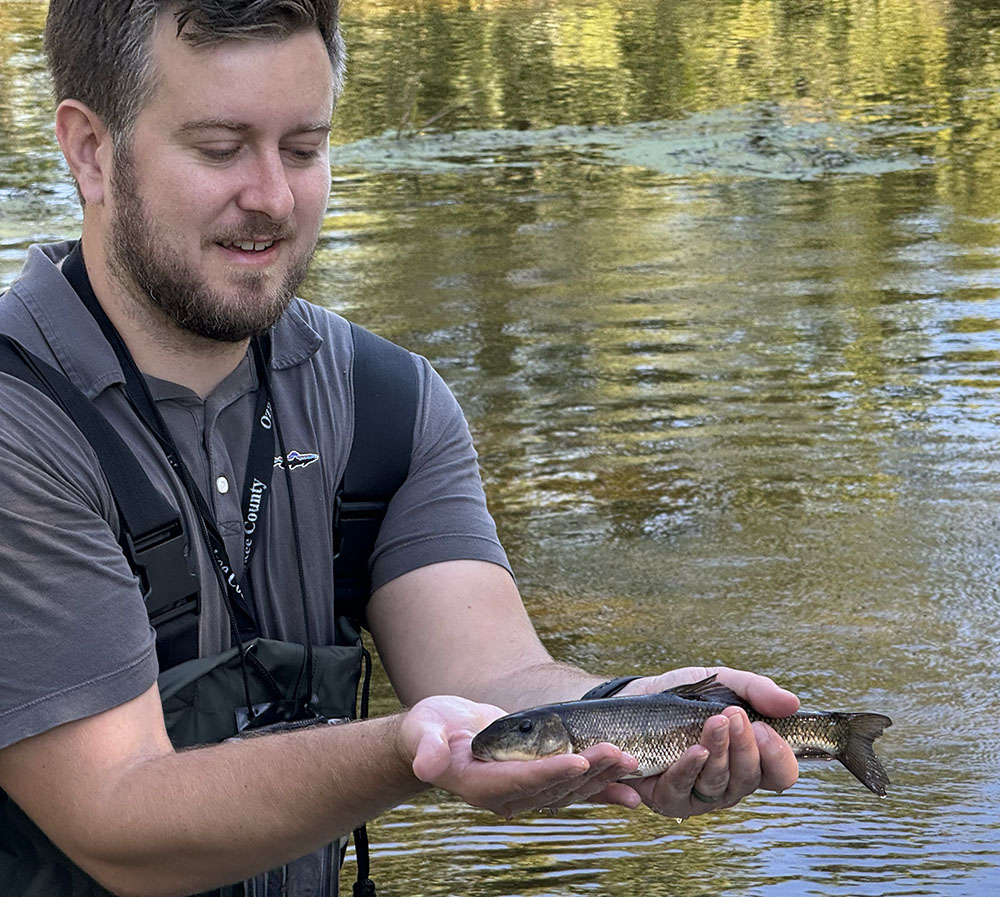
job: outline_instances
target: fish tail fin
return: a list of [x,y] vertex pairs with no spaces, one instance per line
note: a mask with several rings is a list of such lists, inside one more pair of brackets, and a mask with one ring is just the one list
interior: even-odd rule
[[874,741],[883,734],[884,729],[892,724],[890,719],[884,715],[871,713],[850,713],[842,715],[846,730],[846,745],[836,758],[861,782],[872,792],[882,797],[886,796],[889,778],[874,750]]

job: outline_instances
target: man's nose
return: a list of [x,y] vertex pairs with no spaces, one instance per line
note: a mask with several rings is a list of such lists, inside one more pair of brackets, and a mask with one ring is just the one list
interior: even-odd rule
[[238,203],[243,210],[263,213],[273,220],[280,221],[287,219],[291,214],[295,204],[294,194],[289,183],[288,176],[279,151],[262,151],[255,158],[255,164],[248,170],[245,183],[239,197]]

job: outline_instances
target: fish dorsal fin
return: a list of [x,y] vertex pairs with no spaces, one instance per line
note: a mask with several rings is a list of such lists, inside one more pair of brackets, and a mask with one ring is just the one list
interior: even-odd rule
[[681,685],[665,690],[665,693],[669,693],[688,700],[694,700],[748,708],[746,701],[722,683],[717,682],[717,678],[715,674],[696,682]]

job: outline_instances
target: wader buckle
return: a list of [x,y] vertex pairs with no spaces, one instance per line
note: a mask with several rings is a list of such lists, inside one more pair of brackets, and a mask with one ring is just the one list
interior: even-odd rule
[[140,586],[151,622],[155,625],[189,612],[198,613],[200,601],[197,577],[188,569],[187,542],[179,517],[167,524],[134,537],[129,532],[125,534],[130,563],[140,579]]

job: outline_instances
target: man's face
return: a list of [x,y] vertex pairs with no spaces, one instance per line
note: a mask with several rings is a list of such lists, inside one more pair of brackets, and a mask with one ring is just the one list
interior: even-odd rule
[[112,272],[128,293],[162,310],[180,329],[211,339],[235,342],[267,329],[280,316],[305,274],[325,212],[329,189],[328,136],[334,98],[330,62],[318,31],[301,32],[281,41],[239,40],[194,49],[176,38],[162,22],[154,32],[153,49],[157,80],[154,95],[137,118],[130,145],[117,153],[112,171],[108,259]]

